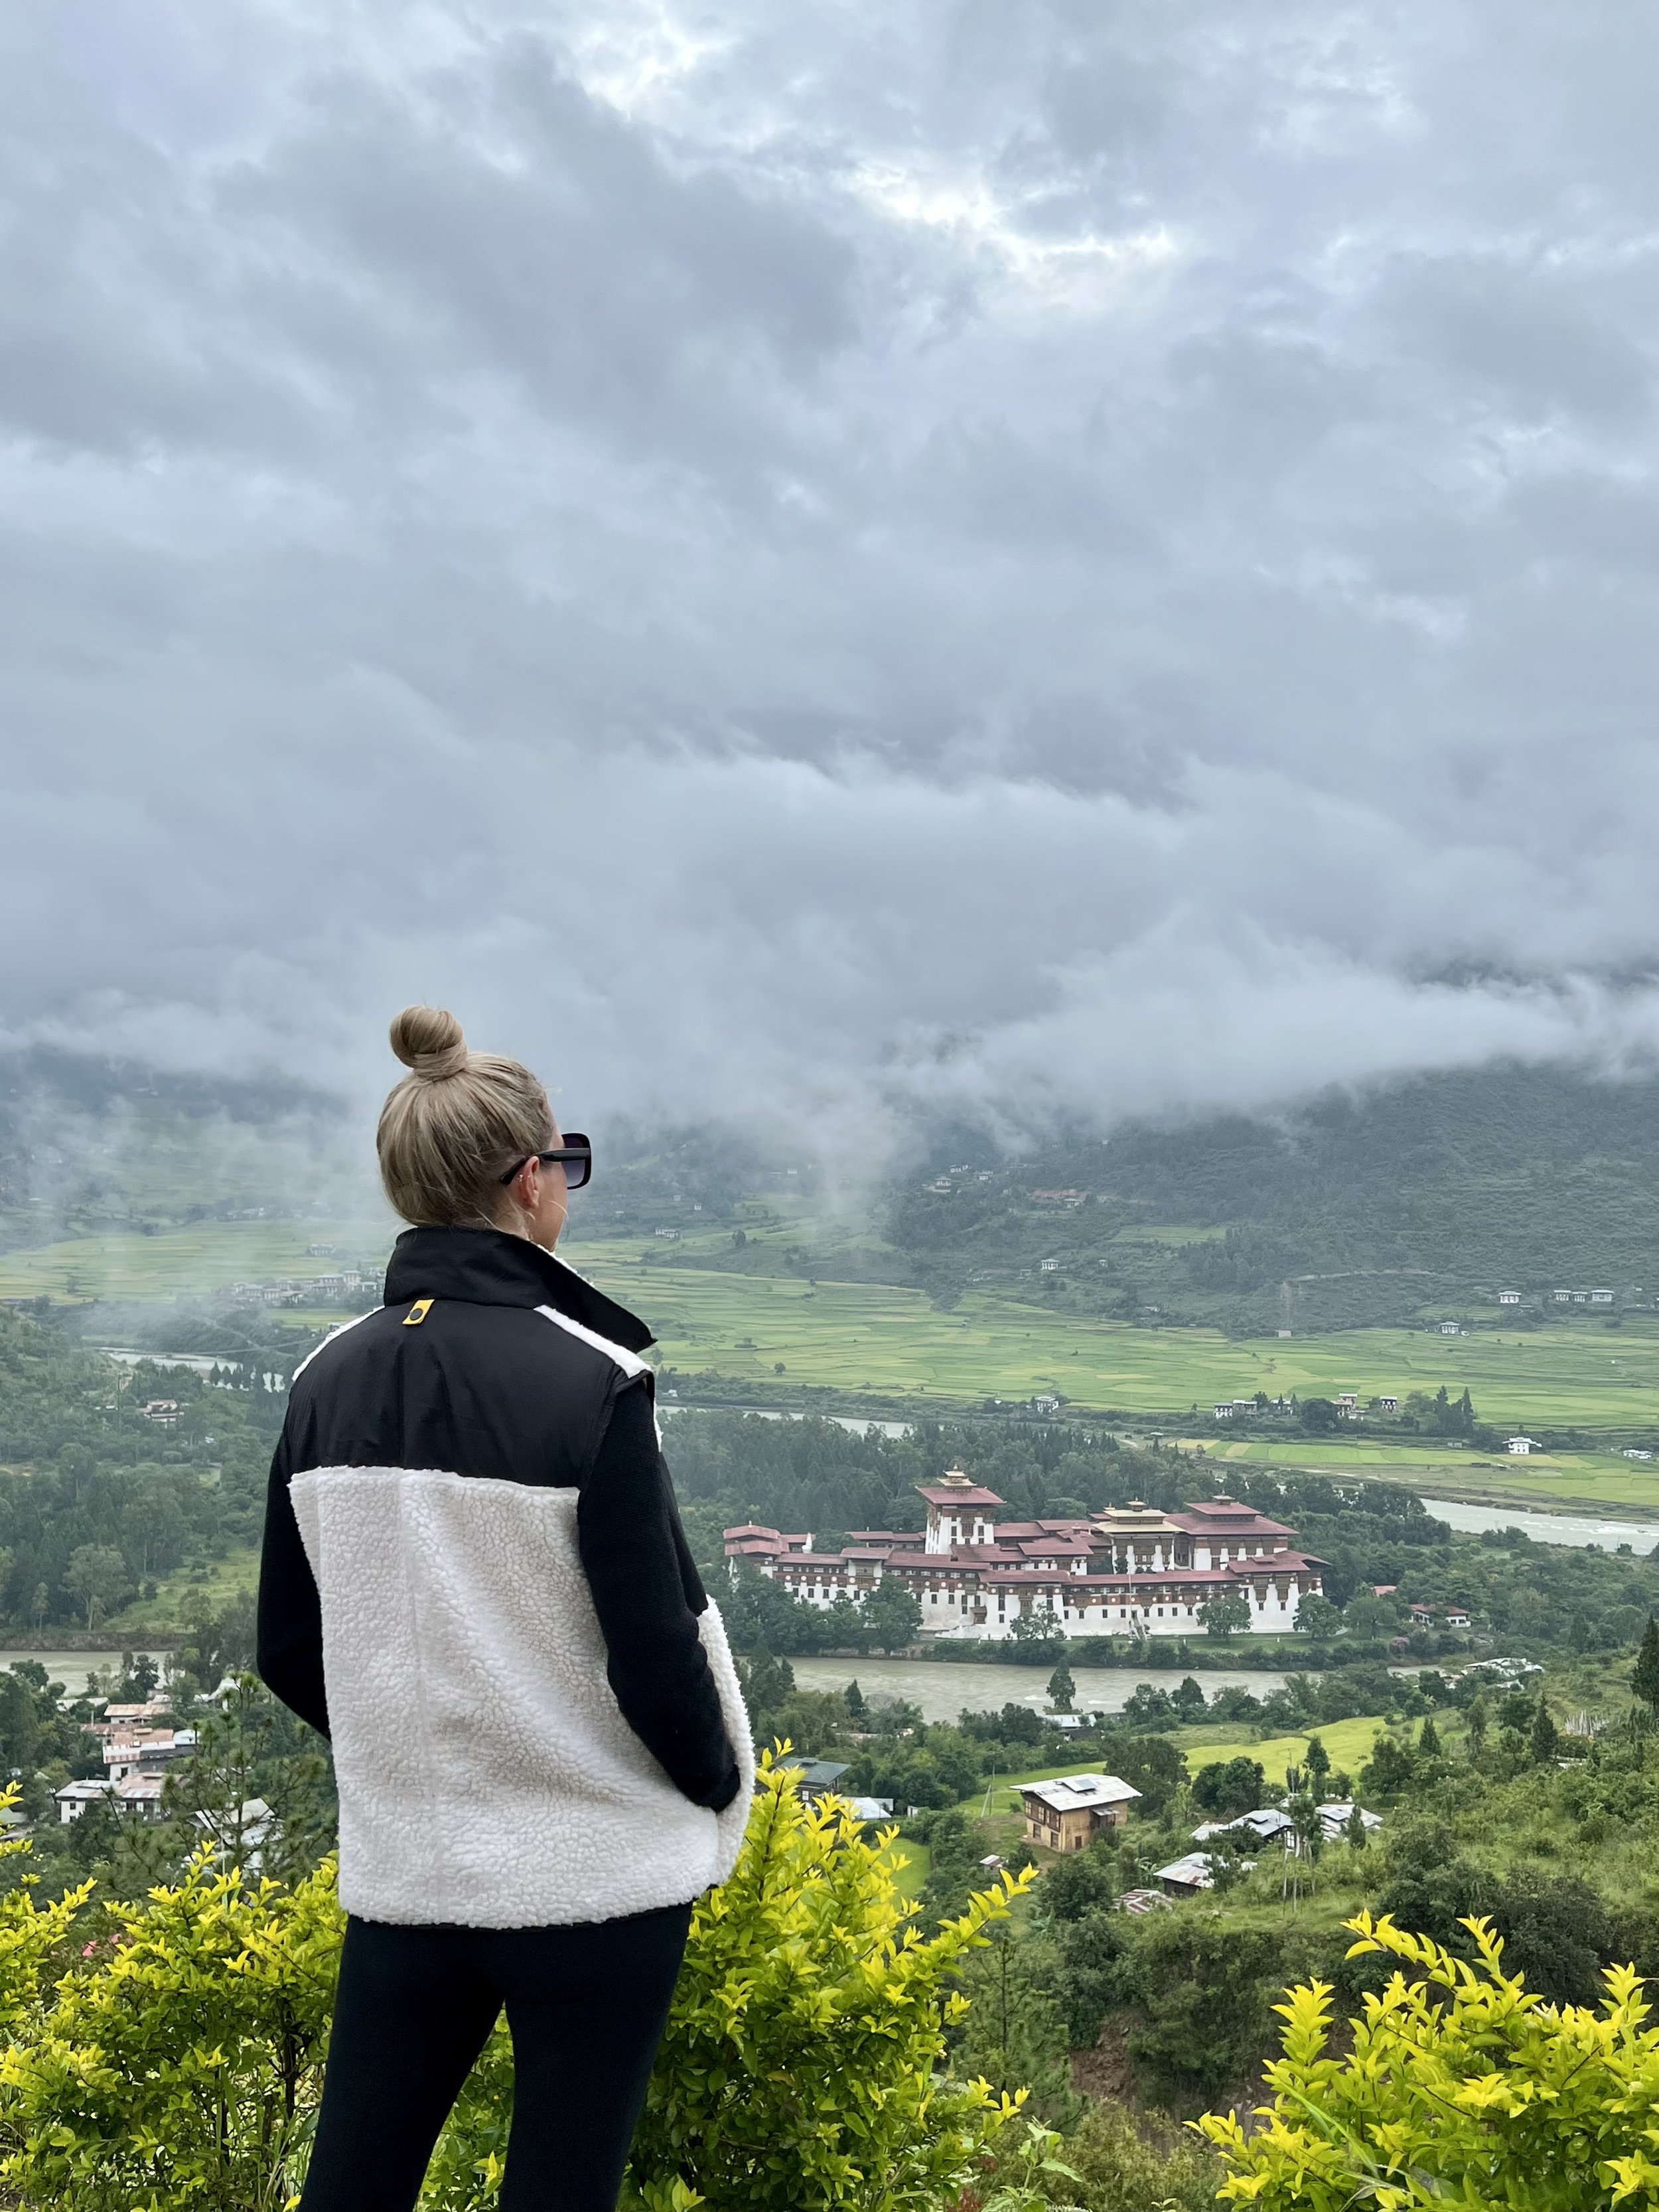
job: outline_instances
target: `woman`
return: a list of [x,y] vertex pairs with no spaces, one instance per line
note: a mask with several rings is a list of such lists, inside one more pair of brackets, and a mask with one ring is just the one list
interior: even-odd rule
[[569,1190],[588,1176],[586,1140],[562,1141],[542,1084],[518,1062],[471,1052],[449,1013],[411,1006],[392,1026],[392,1049],[411,1071],[388,1097],[377,1132],[381,1175],[392,1206],[410,1221],[387,1268],[385,1306],[337,1329],[297,1371],[270,1477],[259,1596],[258,1668],[270,1688],[331,1741],[340,1802],[339,1892],[348,1916],[327,2074],[302,2212],[409,2212],[447,2113],[504,2004],[513,2039],[517,2086],[501,2212],[611,2212],[684,1949],[692,1899],[733,1866],[753,1782],[748,1727],[720,1621],[690,1558],[655,1431],[647,1328],[554,1256]]

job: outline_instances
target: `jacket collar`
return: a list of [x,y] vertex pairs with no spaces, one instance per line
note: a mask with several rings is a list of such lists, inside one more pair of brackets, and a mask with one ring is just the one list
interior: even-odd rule
[[637,1316],[594,1287],[550,1250],[507,1231],[426,1224],[410,1228],[398,1237],[386,1273],[385,1304],[394,1306],[424,1296],[477,1304],[530,1307],[551,1305],[558,1313],[633,1352],[642,1353],[654,1340],[652,1332]]

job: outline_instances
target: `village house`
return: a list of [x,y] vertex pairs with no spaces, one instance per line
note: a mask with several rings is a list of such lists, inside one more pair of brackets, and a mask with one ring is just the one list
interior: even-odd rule
[[155,1772],[196,1747],[198,1739],[194,1729],[148,1729],[118,1733],[104,1744],[102,1754],[109,1777],[118,1784],[139,1772]]
[[1208,1854],[1200,1850],[1188,1854],[1170,1864],[1156,1870],[1153,1878],[1161,1884],[1164,1896],[1171,1898],[1190,1898],[1214,1887],[1214,1875],[1212,1859]]
[[1122,1826],[1127,1820],[1130,1804],[1139,1801],[1141,1793],[1117,1777],[1090,1773],[1021,1787],[1026,1840],[1060,1853],[1082,1850],[1102,1831]]
[[1506,1439],[1506,1449],[1510,1455],[1528,1455],[1535,1449],[1539,1449],[1536,1441],[1525,1435],[1514,1435]]
[[1211,1498],[1168,1515],[1139,1501],[1082,1517],[1000,1522],[994,1514],[1006,1502],[955,1468],[937,1484],[917,1486],[927,1511],[923,1531],[854,1530],[840,1552],[815,1553],[811,1536],[745,1523],[725,1531],[725,1551],[734,1574],[744,1560],[803,1601],[825,1608],[842,1600],[860,1605],[888,1576],[898,1577],[918,1600],[923,1636],[998,1639],[1011,1635],[1016,1620],[1035,1617],[1058,1635],[1190,1636],[1201,1631],[1200,1610],[1212,1598],[1236,1591],[1249,1604],[1251,1633],[1283,1632],[1293,1627],[1302,1597],[1322,1592],[1323,1563],[1294,1548],[1293,1532],[1230,1497]]
[[836,1786],[848,1770],[848,1763],[815,1759],[799,1761],[799,1793],[805,1802],[812,1802],[823,1796],[840,1794]]
[[60,1824],[67,1825],[82,1818],[88,1805],[108,1798],[116,1786],[109,1778],[88,1778],[70,1782],[53,1792],[54,1800],[58,1808]]
[[1242,1835],[1247,1832],[1253,1841],[1264,1844],[1279,1840],[1294,1832],[1294,1823],[1287,1814],[1277,1808],[1265,1808],[1235,1817],[1231,1821],[1206,1821],[1190,1832],[1194,1843],[1205,1844],[1221,1834]]
[[1498,1292],[1498,1302],[1502,1306],[1518,1306],[1522,1302],[1522,1293],[1512,1291],[1506,1291]]

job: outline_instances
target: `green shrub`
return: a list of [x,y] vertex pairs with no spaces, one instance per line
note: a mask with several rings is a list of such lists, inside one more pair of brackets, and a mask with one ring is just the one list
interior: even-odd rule
[[[884,1850],[839,1804],[804,1805],[793,1772],[765,1759],[738,1867],[727,1884],[702,1899],[635,2148],[628,2202],[649,2211],[915,2212],[948,2203],[981,2167],[1024,2100],[951,2078],[945,2062],[946,2033],[968,2009],[953,1978],[1030,1880],[1006,1878],[928,1940],[918,1930]],[[89,1907],[90,1884],[45,1905],[27,1880],[0,1899],[0,2193],[28,2212],[277,2212],[298,2191],[314,2118],[343,1928],[330,1863],[291,1887],[216,1869],[200,1854],[178,1881],[139,1901]],[[511,2115],[511,2044],[499,2025],[444,2131],[422,2200],[423,2212],[485,2212],[497,2195]]]
[[102,1918],[108,1933],[76,1947],[65,1941],[91,1886],[41,1909],[27,1887],[0,1901],[0,1944],[9,2044],[0,2061],[0,2179],[22,2205],[84,2212],[273,2212],[286,2201],[295,2160],[308,2141],[334,1985],[341,1927],[330,1866],[292,1889],[214,1870],[204,1854],[193,1860],[175,1887],[158,1889],[141,1904],[108,1904]]
[[1659,2104],[1659,2033],[1643,2026],[1649,2014],[1632,1968],[1608,1968],[1598,2008],[1553,2007],[1503,1971],[1502,1942],[1479,1917],[1468,1922],[1475,1963],[1364,1912],[1346,1924],[1358,1936],[1350,1954],[1389,1954],[1422,1972],[1409,1982],[1397,1966],[1382,1991],[1365,1996],[1349,2057],[1329,2057],[1331,1989],[1322,1982],[1297,1987],[1281,2007],[1283,2056],[1266,2069],[1274,2100],[1248,2137],[1235,2114],[1204,2116],[1196,2124],[1220,2149],[1228,2170],[1221,2196],[1261,2212],[1329,2212],[1364,2201],[1399,2212],[1443,2204],[1503,2205],[1540,2212],[1602,2212],[1610,2203],[1650,2203],[1659,2185],[1653,2118]]
[[1219,1912],[1188,1910],[1150,1917],[1134,1932],[1133,1954],[1117,1971],[1124,1996],[1137,1997],[1150,2014],[1148,2024],[1130,2033],[1129,2052],[1160,2084],[1182,2094],[1217,2092],[1236,2079],[1251,2063],[1267,2036],[1268,1990],[1283,1977],[1282,1943],[1277,1932],[1226,1922]]
[[633,2168],[641,2201],[655,2209],[702,2201],[723,2212],[896,2211],[941,2204],[963,2186],[1016,2110],[1016,2100],[951,2080],[943,2069],[945,2027],[967,2010],[951,1978],[1030,1879],[1006,1877],[927,1940],[914,1926],[883,1850],[837,1802],[804,1805],[789,1772],[763,1757],[744,1849],[731,1881],[702,1899],[636,2144]]
[[1203,2212],[1212,2204],[1223,2172],[1215,2154],[1206,2146],[1174,2130],[1169,2124],[1136,2117],[1119,2104],[1096,2102],[1066,2142],[1063,2155],[1079,2179],[1072,2192],[1088,2212]]

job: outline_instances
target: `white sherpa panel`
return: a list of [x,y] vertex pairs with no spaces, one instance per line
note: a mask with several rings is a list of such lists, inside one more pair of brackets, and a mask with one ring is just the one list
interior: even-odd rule
[[721,1621],[711,1603],[699,1626],[744,1778],[738,1800],[720,1816],[684,1799],[628,1724],[605,1678],[606,1650],[577,1549],[577,1492],[433,1471],[338,1467],[297,1474],[290,1485],[295,1511],[321,1597],[325,1681],[340,1802],[340,1897],[348,1911],[395,1923],[532,1926],[604,1920],[690,1900],[731,1872],[746,1817],[753,1773],[750,1732]]

